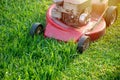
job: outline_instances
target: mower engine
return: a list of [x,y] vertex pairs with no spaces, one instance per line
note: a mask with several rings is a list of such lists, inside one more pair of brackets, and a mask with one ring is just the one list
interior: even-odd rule
[[89,0],[53,0],[56,5],[56,6],[52,11],[52,17],[62,21],[64,23],[70,26],[75,27],[79,27],[88,23],[91,11],[91,3],[90,5],[91,1]]

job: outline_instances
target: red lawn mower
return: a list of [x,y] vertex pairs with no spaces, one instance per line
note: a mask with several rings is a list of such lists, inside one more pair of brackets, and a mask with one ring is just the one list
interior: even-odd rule
[[33,37],[35,34],[39,34],[44,31],[44,35],[45,37],[54,38],[58,40],[67,42],[71,40],[75,42],[78,42],[77,48],[78,52],[82,53],[82,52],[88,48],[91,41],[95,41],[96,40],[105,34],[106,27],[110,26],[112,24],[116,21],[117,17],[117,6],[108,6],[108,0],[53,0],[54,2],[54,3],[48,10],[46,16],[46,23],[45,32],[41,23],[37,23],[33,24],[31,30],[30,29],[30,33]]

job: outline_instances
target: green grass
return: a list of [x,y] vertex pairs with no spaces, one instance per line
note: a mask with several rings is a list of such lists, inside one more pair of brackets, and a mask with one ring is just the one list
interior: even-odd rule
[[[31,26],[32,23],[37,22],[41,22],[45,27],[45,18],[46,12],[48,8],[52,2],[48,0],[27,0],[23,1],[19,0],[1,0],[0,3],[0,80],[30,80],[28,79],[37,80],[89,80],[120,80],[120,14],[118,18],[118,19],[115,24],[114,24],[107,29],[106,34],[106,35],[90,45],[89,49],[86,50],[82,55],[78,55],[76,51],[76,46],[77,45],[72,42],[66,43],[62,42],[58,42],[57,40],[45,38],[44,39],[44,35],[36,36],[33,38],[30,37],[29,33]],[[118,11],[120,9],[120,5],[119,4],[119,8]]]

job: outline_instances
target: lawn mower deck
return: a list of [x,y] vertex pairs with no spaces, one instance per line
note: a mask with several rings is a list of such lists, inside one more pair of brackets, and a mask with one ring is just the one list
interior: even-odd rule
[[54,38],[58,40],[64,41],[66,42],[71,40],[75,42],[78,42],[80,38],[84,35],[89,36],[91,41],[95,41],[96,40],[105,34],[106,24],[105,20],[103,18],[101,21],[94,29],[90,30],[93,26],[98,21],[99,17],[97,18],[96,18],[93,16],[91,17],[89,22],[85,25],[80,27],[74,28],[76,27],[69,26],[56,19],[52,17],[51,18],[51,13],[52,9],[56,6],[54,5],[52,5],[49,9],[47,13],[46,20],[46,24],[47,24],[44,35],[47,37]]

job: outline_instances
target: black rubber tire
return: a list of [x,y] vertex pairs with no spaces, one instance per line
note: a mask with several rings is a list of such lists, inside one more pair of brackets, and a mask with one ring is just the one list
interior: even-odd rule
[[42,33],[44,31],[43,26],[41,23],[34,23],[31,28],[30,30],[30,34],[33,38],[35,36],[33,35],[38,35]]
[[118,14],[117,7],[118,6],[110,6],[107,10],[104,16],[106,23],[107,26],[109,26],[113,24],[116,20],[118,15],[117,12]]
[[78,42],[77,49],[78,53],[83,53],[83,51],[84,51],[89,47],[90,43],[90,37],[88,36],[83,35],[79,40]]

